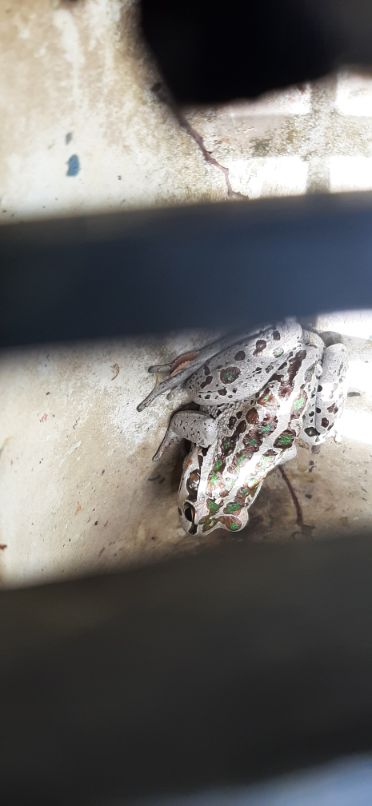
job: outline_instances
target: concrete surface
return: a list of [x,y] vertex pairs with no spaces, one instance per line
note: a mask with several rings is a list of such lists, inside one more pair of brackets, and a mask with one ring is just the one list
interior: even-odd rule
[[[186,110],[181,126],[168,109],[159,77],[140,41],[137,26],[137,6],[135,0],[85,0],[77,3],[42,0],[0,0],[0,222],[83,211],[232,198],[351,189],[372,188],[372,79],[341,74],[314,86],[301,86],[253,104],[241,103],[218,109]],[[177,450],[158,468],[150,462],[171,413],[182,397],[159,401],[139,416],[135,407],[151,387],[146,367],[210,339],[211,333],[171,334],[162,342],[122,343],[9,353],[0,357],[0,575],[2,583],[11,584],[67,575],[93,568],[107,568],[175,552],[196,551],[200,542],[184,535],[178,524],[176,493],[181,456]],[[303,448],[297,461],[285,467],[287,479],[277,470],[267,481],[252,511],[249,529],[232,539],[215,532],[206,539],[209,546],[221,540],[317,539],[323,529],[339,532],[371,526],[372,390],[372,313],[361,316],[324,317],[319,326],[344,332],[351,360],[350,380],[352,393],[340,429],[341,442],[328,444],[316,455]]]
[[[331,442],[315,454],[302,447],[297,460],[285,466],[285,473],[292,486],[291,492],[280,471],[275,471],[266,481],[252,512],[249,528],[233,538],[220,531],[203,540],[185,536],[178,522],[176,499],[182,452],[174,449],[160,465],[152,465],[151,458],[161,440],[173,408],[186,400],[180,391],[170,401],[162,397],[140,415],[135,408],[153,383],[146,373],[147,365],[174,357],[185,345],[195,346],[209,340],[212,334],[194,334],[168,336],[164,343],[118,343],[92,347],[11,353],[2,357],[0,376],[1,417],[0,422],[0,561],[3,582],[11,583],[76,573],[85,569],[114,567],[175,552],[194,551],[201,545],[211,546],[222,540],[261,540],[315,539],[322,533],[337,530],[338,534],[371,526],[372,474],[372,341],[344,336],[350,354],[350,397],[339,429],[341,442]],[[329,316],[320,326],[333,324]],[[372,331],[372,313],[368,325]]]

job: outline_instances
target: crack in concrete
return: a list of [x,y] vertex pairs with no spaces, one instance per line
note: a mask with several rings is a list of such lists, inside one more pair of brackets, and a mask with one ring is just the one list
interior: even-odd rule
[[185,115],[172,98],[167,90],[162,83],[158,81],[150,88],[160,103],[167,105],[170,110],[179,124],[194,141],[201,153],[206,163],[211,165],[219,170],[223,174],[227,191],[228,198],[241,198],[246,200],[250,197],[233,189],[231,183],[229,169],[218,161],[207,148],[205,144],[202,136],[188,120]]
[[218,161],[206,147],[202,136],[192,125],[181,112],[177,109],[177,118],[179,123],[194,141],[202,154],[205,161],[219,170],[224,176],[227,192],[227,196],[231,198],[240,198],[247,199],[249,197],[242,193],[233,189],[231,183],[229,169]]
[[296,511],[296,523],[301,530],[301,531],[305,531],[305,526],[302,509],[299,500],[291,482],[282,466],[279,466],[279,472],[281,473],[282,477],[286,484]]
[[0,446],[0,460],[1,458],[3,453],[10,439],[10,437],[7,437]]

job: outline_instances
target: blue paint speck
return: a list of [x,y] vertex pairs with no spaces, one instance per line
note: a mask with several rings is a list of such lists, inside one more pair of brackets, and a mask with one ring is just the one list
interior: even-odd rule
[[74,154],[69,157],[69,158],[67,162],[68,169],[67,170],[66,175],[70,177],[74,177],[77,176],[80,170],[80,161],[78,155]]

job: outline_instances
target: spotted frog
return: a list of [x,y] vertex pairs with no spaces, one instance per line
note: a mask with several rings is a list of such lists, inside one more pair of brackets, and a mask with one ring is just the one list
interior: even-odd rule
[[299,440],[311,445],[319,445],[332,435],[346,395],[345,383],[347,366],[345,346],[340,343],[327,344],[318,332],[304,329],[295,320],[287,320],[282,323],[240,336],[228,336],[201,349],[183,354],[169,364],[150,367],[149,373],[166,373],[166,377],[137,408],[140,412],[159,395],[180,385],[186,389],[197,410],[179,410],[172,415],[165,437],[153,459],[159,459],[168,445],[181,439],[187,440],[192,444],[184,462],[178,496],[179,514],[185,531],[194,535],[204,535],[219,527],[234,532],[243,529],[248,521],[248,510],[255,500],[268,473],[276,467],[295,457]]

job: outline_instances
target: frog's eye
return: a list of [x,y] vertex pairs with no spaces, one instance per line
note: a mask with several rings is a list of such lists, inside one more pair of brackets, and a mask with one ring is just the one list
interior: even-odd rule
[[184,512],[185,518],[191,523],[195,522],[194,521],[195,515],[195,510],[193,506],[188,502],[186,502],[184,506]]

